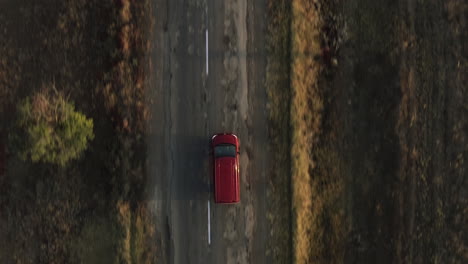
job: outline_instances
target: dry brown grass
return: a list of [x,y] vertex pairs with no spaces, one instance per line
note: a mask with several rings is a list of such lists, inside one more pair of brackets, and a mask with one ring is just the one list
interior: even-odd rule
[[130,6],[131,8],[131,5],[130,0],[120,0],[120,17],[124,24],[130,22],[132,16]]
[[295,263],[341,263],[344,256],[344,239],[347,229],[342,199],[344,191],[343,172],[343,163],[333,135],[333,131],[325,131],[323,126],[324,122],[333,122],[329,120],[323,120],[324,113],[329,110],[326,105],[324,92],[327,88],[326,81],[319,84],[325,65],[314,57],[321,56],[321,47],[323,19],[324,3],[315,3],[304,0],[294,0],[292,4],[291,48],[292,52],[291,63],[291,88],[292,92],[290,118],[291,122],[291,150],[293,229],[293,259]]
[[320,15],[309,0],[294,0],[292,4],[292,53],[291,84],[292,90],[291,113],[292,139],[291,143],[292,181],[293,220],[294,252],[294,259],[296,263],[311,263],[310,252],[312,240],[310,236],[313,232],[315,216],[312,207],[312,200],[314,196],[309,170],[316,166],[311,158],[311,151],[316,145],[321,128],[323,100],[317,83],[321,65],[313,58],[315,54],[320,54]]
[[[398,29],[398,36],[402,49],[402,58],[400,68],[400,86],[402,97],[399,107],[397,129],[399,138],[401,157],[400,169],[398,173],[400,184],[405,187],[396,191],[400,210],[397,215],[400,219],[398,236],[395,242],[397,261],[403,263],[414,262],[415,259],[425,262],[454,263],[467,263],[467,242],[462,239],[466,232],[467,211],[466,187],[466,165],[463,154],[466,150],[466,130],[461,130],[468,122],[466,113],[467,97],[467,88],[461,83],[466,83],[466,67],[467,57],[461,46],[467,41],[466,20],[461,19],[468,8],[466,2],[455,0],[441,2],[437,5],[424,6],[424,12],[418,12],[413,16],[402,18],[403,23]],[[436,24],[448,23],[441,33],[440,28],[425,27],[423,21],[430,21]],[[441,10],[441,6],[445,6],[446,16],[441,19],[435,15]],[[450,50],[450,55],[441,55],[440,50]],[[413,29],[408,21],[418,22]],[[442,59],[444,67],[438,68]]]
[[132,257],[134,261],[133,263],[148,263],[148,264],[157,262],[157,257],[156,257],[158,250],[155,241],[157,240],[156,235],[154,216],[149,208],[151,207],[151,203],[144,203],[139,205],[135,211],[134,218],[133,246],[133,255]]
[[[462,238],[466,233],[462,225],[466,217],[463,174],[466,170],[465,152],[466,140],[466,89],[462,84],[466,78],[466,56],[461,51],[466,39],[463,1],[434,1],[431,5],[417,4],[422,11],[414,14],[398,13],[393,3],[382,9],[383,1],[359,1],[346,4],[346,12],[331,6],[318,10],[313,3],[327,5],[326,1],[292,0],[291,70],[287,72],[291,80],[286,89],[279,89],[268,80],[285,81],[284,68],[270,63],[267,78],[271,107],[270,115],[276,125],[289,128],[291,134],[274,134],[273,141],[277,151],[290,150],[292,186],[293,263],[320,263],[367,262],[380,258],[392,262],[405,263],[413,261],[452,263],[466,263],[466,246]],[[336,72],[322,69],[319,61],[314,61],[314,55],[320,54],[322,20],[329,24],[333,11],[343,12],[354,44],[341,49],[343,62],[352,62],[352,67],[336,68]],[[389,54],[387,59],[378,61],[378,66],[387,65],[375,77],[358,81],[359,91],[349,91],[346,85],[357,78],[353,74],[333,76],[333,73],[349,73],[360,67],[366,68],[375,63],[366,61],[376,54]],[[401,50],[394,48],[394,15],[403,15],[408,18],[398,17],[407,25],[412,25],[407,21],[413,19],[419,36],[403,28]],[[401,77],[400,92],[392,86],[375,90],[374,83],[378,84],[382,79],[395,80]],[[394,65],[403,51],[412,56],[403,57],[399,75]],[[356,123],[361,122],[375,125],[356,131]],[[290,105],[290,115],[286,119],[283,114],[286,108],[285,101]],[[448,35],[443,27],[447,17],[450,23]],[[440,21],[428,27],[426,21]],[[289,160],[278,153],[277,160]],[[439,12],[444,5],[449,14]],[[441,50],[447,51],[442,59],[439,55]],[[381,163],[380,156],[385,157],[385,162]],[[394,173],[387,171],[399,167]],[[368,151],[368,156],[358,156]],[[356,110],[354,103],[362,107]]]
[[124,263],[131,263],[131,216],[132,212],[131,211],[130,206],[128,202],[123,202],[119,201],[117,205],[118,215],[118,220],[123,232],[123,238],[120,242],[120,248],[118,251],[120,256],[120,260]]
[[119,43],[121,51],[124,57],[124,58],[128,58],[130,55],[131,50],[130,49],[130,42],[131,26],[129,25],[125,25],[120,29],[119,36]]
[[122,263],[154,263],[157,261],[156,256],[157,249],[155,247],[156,235],[154,217],[150,209],[151,203],[141,203],[134,209],[131,208],[128,202],[118,202],[117,207],[118,215],[118,219],[121,230],[123,230],[123,238],[120,242],[119,253],[119,258]]
[[[269,200],[272,208],[269,217],[272,226],[271,255],[280,263],[292,262],[301,263],[338,263],[343,257],[343,237],[346,231],[343,206],[340,200],[344,186],[341,176],[342,166],[338,152],[333,146],[321,144],[322,141],[327,141],[322,134],[322,117],[325,106],[322,92],[323,88],[318,83],[323,69],[320,62],[313,57],[321,53],[320,41],[321,18],[318,10],[310,1],[298,0],[296,1],[269,1],[270,26],[269,31],[269,55],[266,81],[270,104],[270,129],[275,163],[270,186]],[[292,230],[286,227],[286,221],[292,221]],[[287,216],[290,211],[284,209],[292,206],[292,217]],[[286,197],[277,201],[274,197]],[[292,252],[288,251],[292,242]],[[288,236],[285,232],[292,232]]]
[[149,63],[150,36],[152,31],[153,21],[150,1],[139,1],[119,0],[117,5],[118,11],[118,15],[111,27],[116,29],[115,36],[118,48],[114,53],[114,60],[112,69],[106,75],[105,80],[105,84],[97,88],[102,97],[107,112],[111,114],[114,125],[117,130],[127,133],[134,133],[138,134],[145,133],[147,120],[149,120],[150,112],[148,107],[149,103],[146,96],[148,77],[147,66]]

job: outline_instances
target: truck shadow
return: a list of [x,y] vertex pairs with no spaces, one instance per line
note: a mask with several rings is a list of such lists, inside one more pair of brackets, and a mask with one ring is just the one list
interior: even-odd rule
[[172,165],[172,175],[168,175],[173,179],[169,179],[171,191],[171,199],[176,200],[184,200],[188,201],[193,200],[206,200],[211,194],[211,180],[212,174],[210,169],[212,165],[210,153],[209,137],[193,136],[177,136],[173,152]]

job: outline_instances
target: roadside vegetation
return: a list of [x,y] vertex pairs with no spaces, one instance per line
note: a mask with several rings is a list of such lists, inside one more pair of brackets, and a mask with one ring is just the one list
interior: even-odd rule
[[9,140],[11,142],[10,151],[18,154],[23,161],[44,162],[64,166],[70,161],[78,158],[87,147],[89,141],[93,139],[93,122],[80,113],[75,111],[74,107],[71,103],[67,102],[63,95],[56,91],[52,92],[46,90],[27,98],[18,104],[17,111],[16,129],[12,130]]
[[292,52],[291,61],[291,87],[292,95],[290,117],[291,115],[291,160],[293,227],[293,238],[294,254],[293,259],[295,263],[341,263],[344,253],[344,240],[347,230],[347,224],[344,213],[343,202],[344,181],[342,175],[343,166],[342,157],[335,143],[336,139],[335,125],[331,118],[330,103],[333,98],[327,86],[327,79],[336,63],[336,54],[338,50],[339,35],[337,31],[338,21],[327,16],[329,9],[328,3],[321,1],[296,0],[292,2],[291,47]]
[[[467,150],[466,109],[466,62],[468,55],[461,46],[467,41],[466,20],[461,18],[468,7],[463,1],[434,1],[430,3],[419,2],[409,5],[404,1],[397,2],[364,0],[354,1],[326,1],[292,0],[288,9],[283,1],[270,1],[269,55],[267,81],[270,105],[271,131],[275,159],[271,182],[273,191],[283,203],[272,203],[272,207],[290,203],[291,218],[284,217],[286,209],[270,209],[278,215],[271,217],[272,221],[285,230],[289,229],[287,221],[292,223],[291,253],[283,243],[288,237],[274,228],[272,237],[283,238],[271,241],[272,245],[282,247],[283,251],[274,251],[273,258],[279,262],[308,263],[463,263],[467,262],[466,247],[467,229],[460,224],[466,222],[466,187],[466,163],[464,159]],[[288,183],[290,176],[290,193],[280,188]]]
[[325,93],[319,83],[329,61],[322,57],[326,37],[323,31],[323,18],[320,13],[321,7],[309,1],[269,1],[270,28],[268,32],[268,65],[266,82],[270,104],[270,136],[273,143],[274,165],[271,181],[271,213],[270,220],[274,229],[271,242],[273,251],[273,259],[279,263],[294,262],[294,263],[329,262],[332,256],[338,259],[343,255],[342,238],[345,234],[346,228],[342,206],[343,181],[338,177],[341,169],[340,160],[335,149],[330,145],[323,144],[326,140],[323,125],[323,119],[325,104],[324,99]]
[[0,144],[2,172],[0,176],[0,234],[3,239],[0,243],[0,263],[156,263],[157,250],[151,242],[155,240],[154,214],[148,201],[146,167],[146,145],[144,141],[149,113],[146,97],[150,54],[150,38],[153,17],[151,1],[133,1],[125,0],[107,1],[68,0],[64,1],[49,1],[45,4],[34,1],[3,1],[0,10]]

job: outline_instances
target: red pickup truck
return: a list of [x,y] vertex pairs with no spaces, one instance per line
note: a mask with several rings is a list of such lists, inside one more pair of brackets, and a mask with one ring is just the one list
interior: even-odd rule
[[213,136],[212,139],[212,150],[214,161],[214,193],[215,203],[238,203],[240,200],[240,187],[239,164],[239,141],[236,135],[228,133],[221,133]]

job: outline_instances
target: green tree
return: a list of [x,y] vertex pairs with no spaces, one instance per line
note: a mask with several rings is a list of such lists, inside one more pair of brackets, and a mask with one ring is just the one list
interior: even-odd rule
[[25,160],[29,159],[33,162],[38,162],[40,161],[64,166],[71,160],[78,158],[81,153],[87,148],[89,141],[94,138],[93,129],[93,121],[75,110],[73,105],[66,100],[63,95],[54,90],[54,92],[42,92],[26,98],[18,105],[17,133],[13,136],[14,148],[21,159]]

